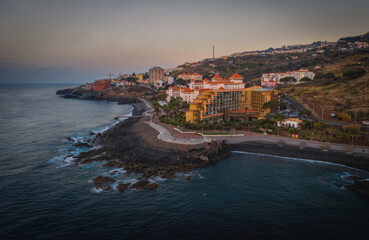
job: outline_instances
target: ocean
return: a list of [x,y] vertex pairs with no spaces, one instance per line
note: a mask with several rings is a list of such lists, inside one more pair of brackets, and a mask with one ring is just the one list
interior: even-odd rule
[[91,180],[98,175],[109,175],[123,182],[134,181],[134,177],[122,174],[110,175],[114,169],[101,168],[101,163],[75,165],[69,156],[88,149],[76,148],[65,138],[70,137],[82,141],[91,138],[89,131],[101,132],[117,123],[113,117],[117,115],[130,115],[132,106],[113,103],[60,98],[55,94],[56,90],[74,86],[62,85],[0,85],[0,239],[336,239],[369,239],[369,199],[357,193],[345,189],[344,185],[351,183],[343,177],[354,175],[369,177],[368,173],[335,165],[289,158],[238,152],[233,152],[231,156],[216,163],[195,171],[192,180],[185,180],[186,174],[180,174],[176,179],[157,179],[160,184],[156,190],[134,190],[98,192]]

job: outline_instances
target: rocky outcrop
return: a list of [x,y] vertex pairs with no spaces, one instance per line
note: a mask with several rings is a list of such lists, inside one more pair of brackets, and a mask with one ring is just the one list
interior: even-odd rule
[[145,189],[145,188],[150,182],[147,180],[141,180],[137,182],[132,185],[132,188],[137,189]]
[[145,189],[152,190],[157,188],[158,186],[158,184],[156,183],[151,183],[147,185],[146,184]]
[[87,143],[82,143],[80,142],[73,145],[75,147],[80,147],[91,148],[92,146],[91,145]]
[[110,183],[114,183],[116,180],[112,178],[109,177],[99,176],[97,177],[93,180],[94,183],[101,184]]
[[128,186],[130,186],[129,182],[128,184],[121,183],[117,186],[117,190],[122,191],[128,188]]
[[[106,131],[95,135],[93,142],[103,147],[80,153],[76,158],[76,162],[81,164],[102,161],[106,161],[102,167],[111,167],[124,169],[127,174],[135,173],[140,174],[145,179],[155,176],[160,176],[163,178],[175,178],[178,172],[190,172],[200,167],[203,167],[229,155],[230,151],[229,147],[223,142],[215,142],[193,146],[174,144],[170,144],[163,142],[158,143],[157,132],[148,125],[143,122],[148,120],[141,120],[141,118],[129,118]],[[146,185],[150,189],[156,188],[158,184],[151,184],[146,180],[141,179],[131,187],[138,189],[145,189]],[[136,104],[132,115],[141,115],[145,108],[145,104]]]
[[352,190],[360,193],[366,196],[367,197],[369,197],[369,181],[367,181],[359,177],[356,177],[351,179],[355,180],[354,181],[354,183],[350,185],[345,186],[346,189]]

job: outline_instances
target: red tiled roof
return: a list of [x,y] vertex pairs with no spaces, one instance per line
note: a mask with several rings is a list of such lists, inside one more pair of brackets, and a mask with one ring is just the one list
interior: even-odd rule
[[229,78],[232,79],[242,79],[244,78],[237,73],[236,73],[231,77]]
[[221,77],[217,74],[213,77],[211,78],[214,79],[222,79],[222,77]]

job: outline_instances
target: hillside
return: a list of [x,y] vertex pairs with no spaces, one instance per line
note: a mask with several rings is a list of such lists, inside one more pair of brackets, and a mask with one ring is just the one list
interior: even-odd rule
[[326,113],[329,112],[339,113],[346,112],[354,116],[354,111],[360,112],[358,119],[365,118],[369,115],[369,53],[361,53],[354,56],[349,56],[339,61],[333,63],[329,63],[322,66],[321,70],[317,71],[317,77],[310,83],[298,86],[291,86],[281,89],[292,96],[296,97],[296,100],[301,101],[301,97],[313,103],[317,106],[323,106]]
[[360,43],[369,43],[369,33],[358,36],[341,38],[336,42],[315,42],[310,44],[302,45],[285,46],[282,48],[270,48],[266,50],[238,53],[232,54],[218,58],[212,59],[205,59],[192,65],[179,65],[184,69],[180,71],[175,71],[170,75],[176,76],[180,73],[193,73],[195,72],[203,74],[207,78],[219,73],[222,77],[227,78],[231,76],[236,72],[243,76],[246,82],[260,78],[262,73],[277,72],[281,72],[297,70],[301,68],[308,68],[314,71],[318,69],[323,65],[334,63],[338,62],[348,57],[364,53],[369,51],[369,48],[358,44]]
[[182,70],[173,72],[171,75],[175,77],[180,73],[201,73],[207,78],[211,78],[213,75],[218,74],[225,78],[232,76],[236,72],[243,76],[246,86],[260,85],[260,79],[263,73],[293,71],[302,68],[307,68],[316,74],[316,78],[312,81],[301,85],[285,87],[281,91],[287,93],[299,100],[311,101],[318,108],[323,107],[326,113],[349,113],[353,119],[354,111],[359,111],[357,120],[369,118],[369,33],[358,36],[344,37],[335,42],[315,42],[310,44],[302,45],[285,46],[275,49],[271,48],[266,50],[249,52],[237,53],[214,59],[206,59],[194,64],[187,64],[181,65]]

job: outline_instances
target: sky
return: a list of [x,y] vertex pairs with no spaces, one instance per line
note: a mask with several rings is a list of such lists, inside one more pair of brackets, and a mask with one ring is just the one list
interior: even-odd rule
[[340,37],[364,34],[369,31],[369,0],[312,0],[308,1],[296,0],[124,0],[0,0],[0,83],[83,83],[106,77],[106,74],[133,73],[147,72],[152,65],[167,68],[175,67],[186,62],[198,61],[212,56],[212,46],[215,45],[215,56],[219,57],[237,52],[266,49],[270,47],[279,47],[283,45],[309,43],[316,41],[337,41]]

